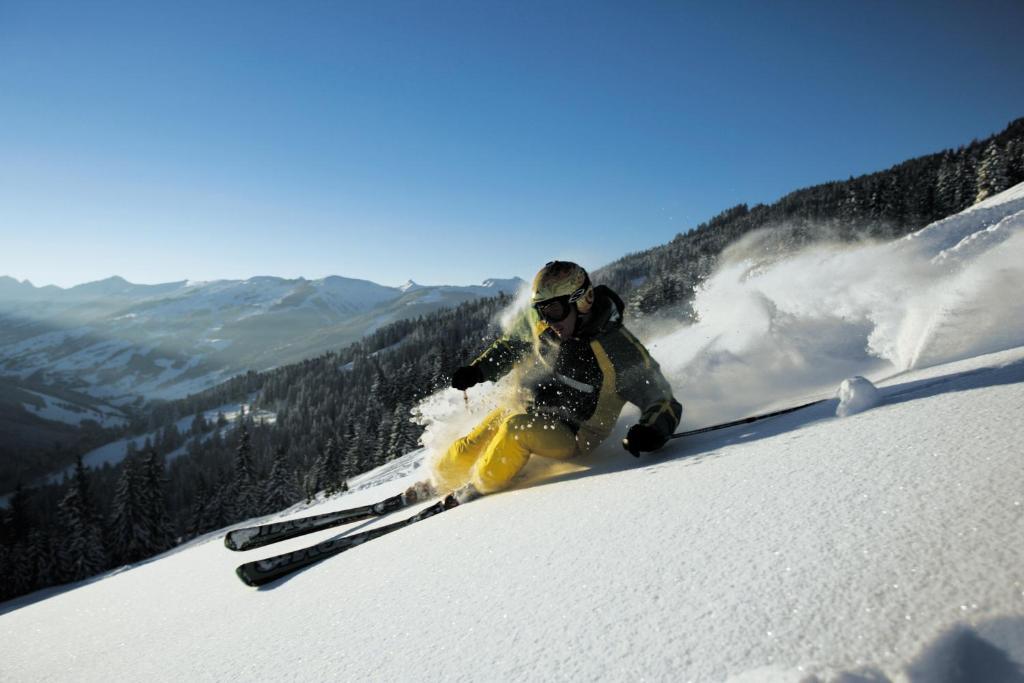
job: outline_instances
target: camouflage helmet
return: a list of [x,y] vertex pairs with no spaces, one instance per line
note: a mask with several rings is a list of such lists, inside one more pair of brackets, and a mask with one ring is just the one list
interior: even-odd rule
[[571,262],[561,261],[553,261],[546,264],[536,275],[533,282],[531,303],[535,305],[555,299],[565,298],[569,303],[575,303],[579,312],[585,314],[590,311],[594,301],[594,290],[587,272],[579,265]]

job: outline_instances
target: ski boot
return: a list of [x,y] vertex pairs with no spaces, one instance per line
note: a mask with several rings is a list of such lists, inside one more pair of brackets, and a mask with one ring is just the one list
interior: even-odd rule
[[478,498],[482,495],[470,482],[455,491],[447,495],[443,501],[445,509],[449,509],[458,505],[467,503]]
[[402,493],[402,501],[405,506],[411,505],[437,497],[438,493],[430,481],[421,481],[413,484],[406,491]]

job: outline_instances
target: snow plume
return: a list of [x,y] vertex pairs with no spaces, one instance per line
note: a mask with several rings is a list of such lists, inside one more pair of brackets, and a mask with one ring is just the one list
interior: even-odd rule
[[497,321],[501,328],[505,332],[509,332],[527,309],[530,303],[531,293],[531,287],[530,283],[523,282],[513,298],[511,304],[499,313]]
[[499,394],[495,391],[497,384],[485,383],[469,389],[466,393],[449,388],[441,390],[423,400],[413,409],[414,420],[426,428],[420,439],[427,452],[425,463],[428,471],[433,471],[433,464],[448,448],[457,439],[467,434],[492,410],[497,407]]
[[[482,421],[484,417],[500,405],[509,405],[511,390],[510,381],[506,380],[497,383],[485,382],[464,392],[449,388],[443,389],[424,399],[413,410],[414,420],[426,428],[420,440],[427,452],[428,471],[432,470],[431,464],[445,452],[452,442],[465,435]],[[530,300],[530,285],[524,282],[510,304],[496,315],[496,321],[503,333],[510,333],[522,319]]]
[[757,259],[757,234],[741,242],[724,254],[720,267],[697,292],[694,304],[700,322],[659,338],[649,345],[687,408],[687,423],[693,425],[723,420],[823,393],[829,393],[841,378],[859,374],[888,373],[942,363],[1024,344],[1024,304],[1018,294],[1024,290],[1024,184],[896,242],[852,245],[815,245],[789,257]]

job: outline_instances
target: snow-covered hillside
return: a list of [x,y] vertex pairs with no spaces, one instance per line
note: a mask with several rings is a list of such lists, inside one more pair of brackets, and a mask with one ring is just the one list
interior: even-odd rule
[[103,409],[91,406],[81,405],[69,400],[59,398],[38,392],[30,391],[29,396],[34,397],[35,402],[30,399],[23,404],[30,413],[46,420],[54,421],[72,425],[78,425],[85,421],[91,420],[104,427],[117,427],[124,426],[127,422],[125,416],[118,410],[108,406]]
[[[115,441],[88,452],[82,458],[85,467],[97,468],[107,465],[115,465],[124,459],[130,447],[138,451],[145,450],[147,442],[157,442],[159,432],[150,432]],[[270,424],[276,420],[276,415],[269,411],[253,409],[250,404],[233,403],[220,406],[203,412],[203,418],[209,425],[215,425],[221,416],[224,420],[224,427],[220,428],[222,436],[226,436],[227,432],[233,429],[242,415],[248,415],[255,421]],[[213,434],[213,430],[199,436],[193,436],[181,447],[166,454],[167,463],[185,453],[191,441],[195,439],[208,440]],[[173,424],[180,434],[188,434],[195,417],[191,416],[179,420]],[[56,482],[72,471],[73,466],[64,471],[50,476],[50,481]]]
[[[834,418],[835,402],[756,425],[693,438],[639,462],[615,447],[607,449],[588,467],[558,471],[536,466],[518,489],[473,503],[348,552],[259,591],[244,587],[233,574],[235,564],[328,538],[331,531],[243,554],[226,551],[218,533],[159,558],[62,593],[4,604],[0,624],[4,677],[10,680],[481,680],[582,679],[729,680],[883,680],[1018,680],[1003,674],[1024,663],[1024,474],[1017,443],[1024,424],[1024,348],[902,376],[882,387],[883,403],[873,410],[845,419]],[[422,472],[413,469],[408,475],[364,487],[304,512],[320,512],[369,502],[400,490]]]
[[[697,296],[700,325],[667,331],[650,343],[686,407],[685,429],[835,394],[843,379],[862,374],[878,386],[877,406],[840,419],[835,398],[783,417],[679,440],[636,461],[616,444],[636,413],[625,414],[612,438],[585,461],[560,465],[535,458],[513,490],[489,496],[346,552],[260,590],[244,587],[232,573],[236,564],[325,540],[337,529],[241,554],[224,549],[219,532],[154,559],[74,587],[28,596],[0,607],[0,672],[9,680],[392,680],[1021,681],[1024,673],[1024,470],[1019,444],[1024,425],[1024,318],[1017,303],[1024,275],[1024,186],[893,244],[816,248],[783,262],[752,262],[740,248]],[[470,389],[468,408],[460,392],[442,391],[419,407],[426,424],[425,449],[356,480],[354,491],[281,517],[363,505],[399,491],[423,475],[426,461],[500,398],[501,384]]]

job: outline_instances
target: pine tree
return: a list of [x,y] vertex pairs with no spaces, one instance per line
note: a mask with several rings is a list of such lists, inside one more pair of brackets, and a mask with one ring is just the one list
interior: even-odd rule
[[960,211],[974,204],[978,192],[977,181],[977,164],[971,153],[966,152],[960,156],[956,177],[959,181],[956,191],[956,211]]
[[943,217],[957,212],[957,189],[960,184],[958,174],[961,170],[952,152],[947,151],[942,158],[936,181],[935,198],[938,212]]
[[1007,162],[1009,170],[1010,187],[1024,181],[1024,139],[1019,138],[1011,141],[1007,147]]
[[198,521],[198,527],[205,531],[219,528],[236,521],[238,517],[233,517],[233,512],[228,495],[231,489],[228,485],[214,486],[206,499],[202,509],[202,514]]
[[25,539],[29,532],[29,523],[27,509],[27,493],[19,481],[9,503],[8,508],[4,510],[0,509],[0,543],[11,545]]
[[1009,187],[1009,175],[1010,169],[1007,156],[1002,146],[994,139],[986,148],[978,169],[976,202],[1003,191]]
[[235,452],[234,473],[234,479],[231,487],[233,495],[233,518],[238,519],[244,519],[258,514],[260,506],[260,491],[257,484],[255,470],[252,459],[251,437],[243,411],[239,419],[238,431],[239,435],[239,442]]
[[27,543],[28,556],[27,560],[33,580],[30,590],[35,590],[47,587],[56,583],[58,579],[58,564],[56,552],[51,535],[43,529],[37,528],[30,532]]
[[392,458],[405,454],[419,447],[418,440],[422,429],[412,421],[412,413],[407,405],[400,403],[395,408],[392,417],[392,423],[388,449]]
[[24,542],[19,542],[12,546],[6,579],[9,583],[9,589],[13,595],[22,595],[32,591],[35,587],[34,564],[31,552],[31,546]]
[[185,524],[185,539],[191,539],[196,537],[208,530],[204,525],[206,514],[207,500],[209,496],[209,490],[204,480],[200,479],[195,489],[195,494],[192,501]]
[[194,436],[198,436],[206,432],[209,427],[202,410],[197,410],[190,426],[190,433]]
[[77,460],[76,467],[67,492],[59,504],[59,515],[64,531],[64,535],[60,559],[62,579],[70,581],[75,581],[90,577],[105,569],[108,565],[108,554],[104,543],[102,531],[90,499],[87,475],[80,455]]
[[305,500],[307,504],[311,503],[315,500],[317,495],[320,490],[318,478],[318,469],[315,462],[305,473],[302,479],[302,489],[304,493]]
[[172,547],[176,540],[168,509],[165,490],[166,478],[164,456],[151,449],[142,464],[141,479],[141,498],[145,515],[144,519],[150,538],[149,554],[158,554]]
[[112,551],[116,563],[131,564],[149,556],[152,545],[151,532],[146,519],[146,511],[141,488],[140,464],[136,455],[122,461],[122,468],[116,487],[110,524]]
[[372,452],[374,465],[379,465],[392,459],[399,454],[391,449],[391,436],[393,429],[393,423],[394,415],[392,410],[384,413],[379,425],[378,435],[373,445]]
[[295,503],[299,497],[298,493],[294,488],[294,479],[288,467],[286,451],[282,445],[275,450],[270,473],[265,485],[262,507],[262,513],[267,514],[284,509]]
[[342,490],[343,476],[340,450],[335,437],[330,437],[327,441],[321,452],[315,467],[315,491],[324,491],[326,495],[330,496]]
[[405,453],[405,424],[408,420],[408,409],[404,404],[400,403],[396,405],[391,417],[391,427],[387,442],[387,451],[392,458],[397,457]]
[[12,587],[13,567],[14,563],[13,554],[13,546],[4,543],[0,543],[0,602],[8,600],[17,596]]
[[352,477],[366,470],[367,458],[367,443],[366,434],[362,420],[349,425],[345,448],[344,463],[344,472],[347,477]]

